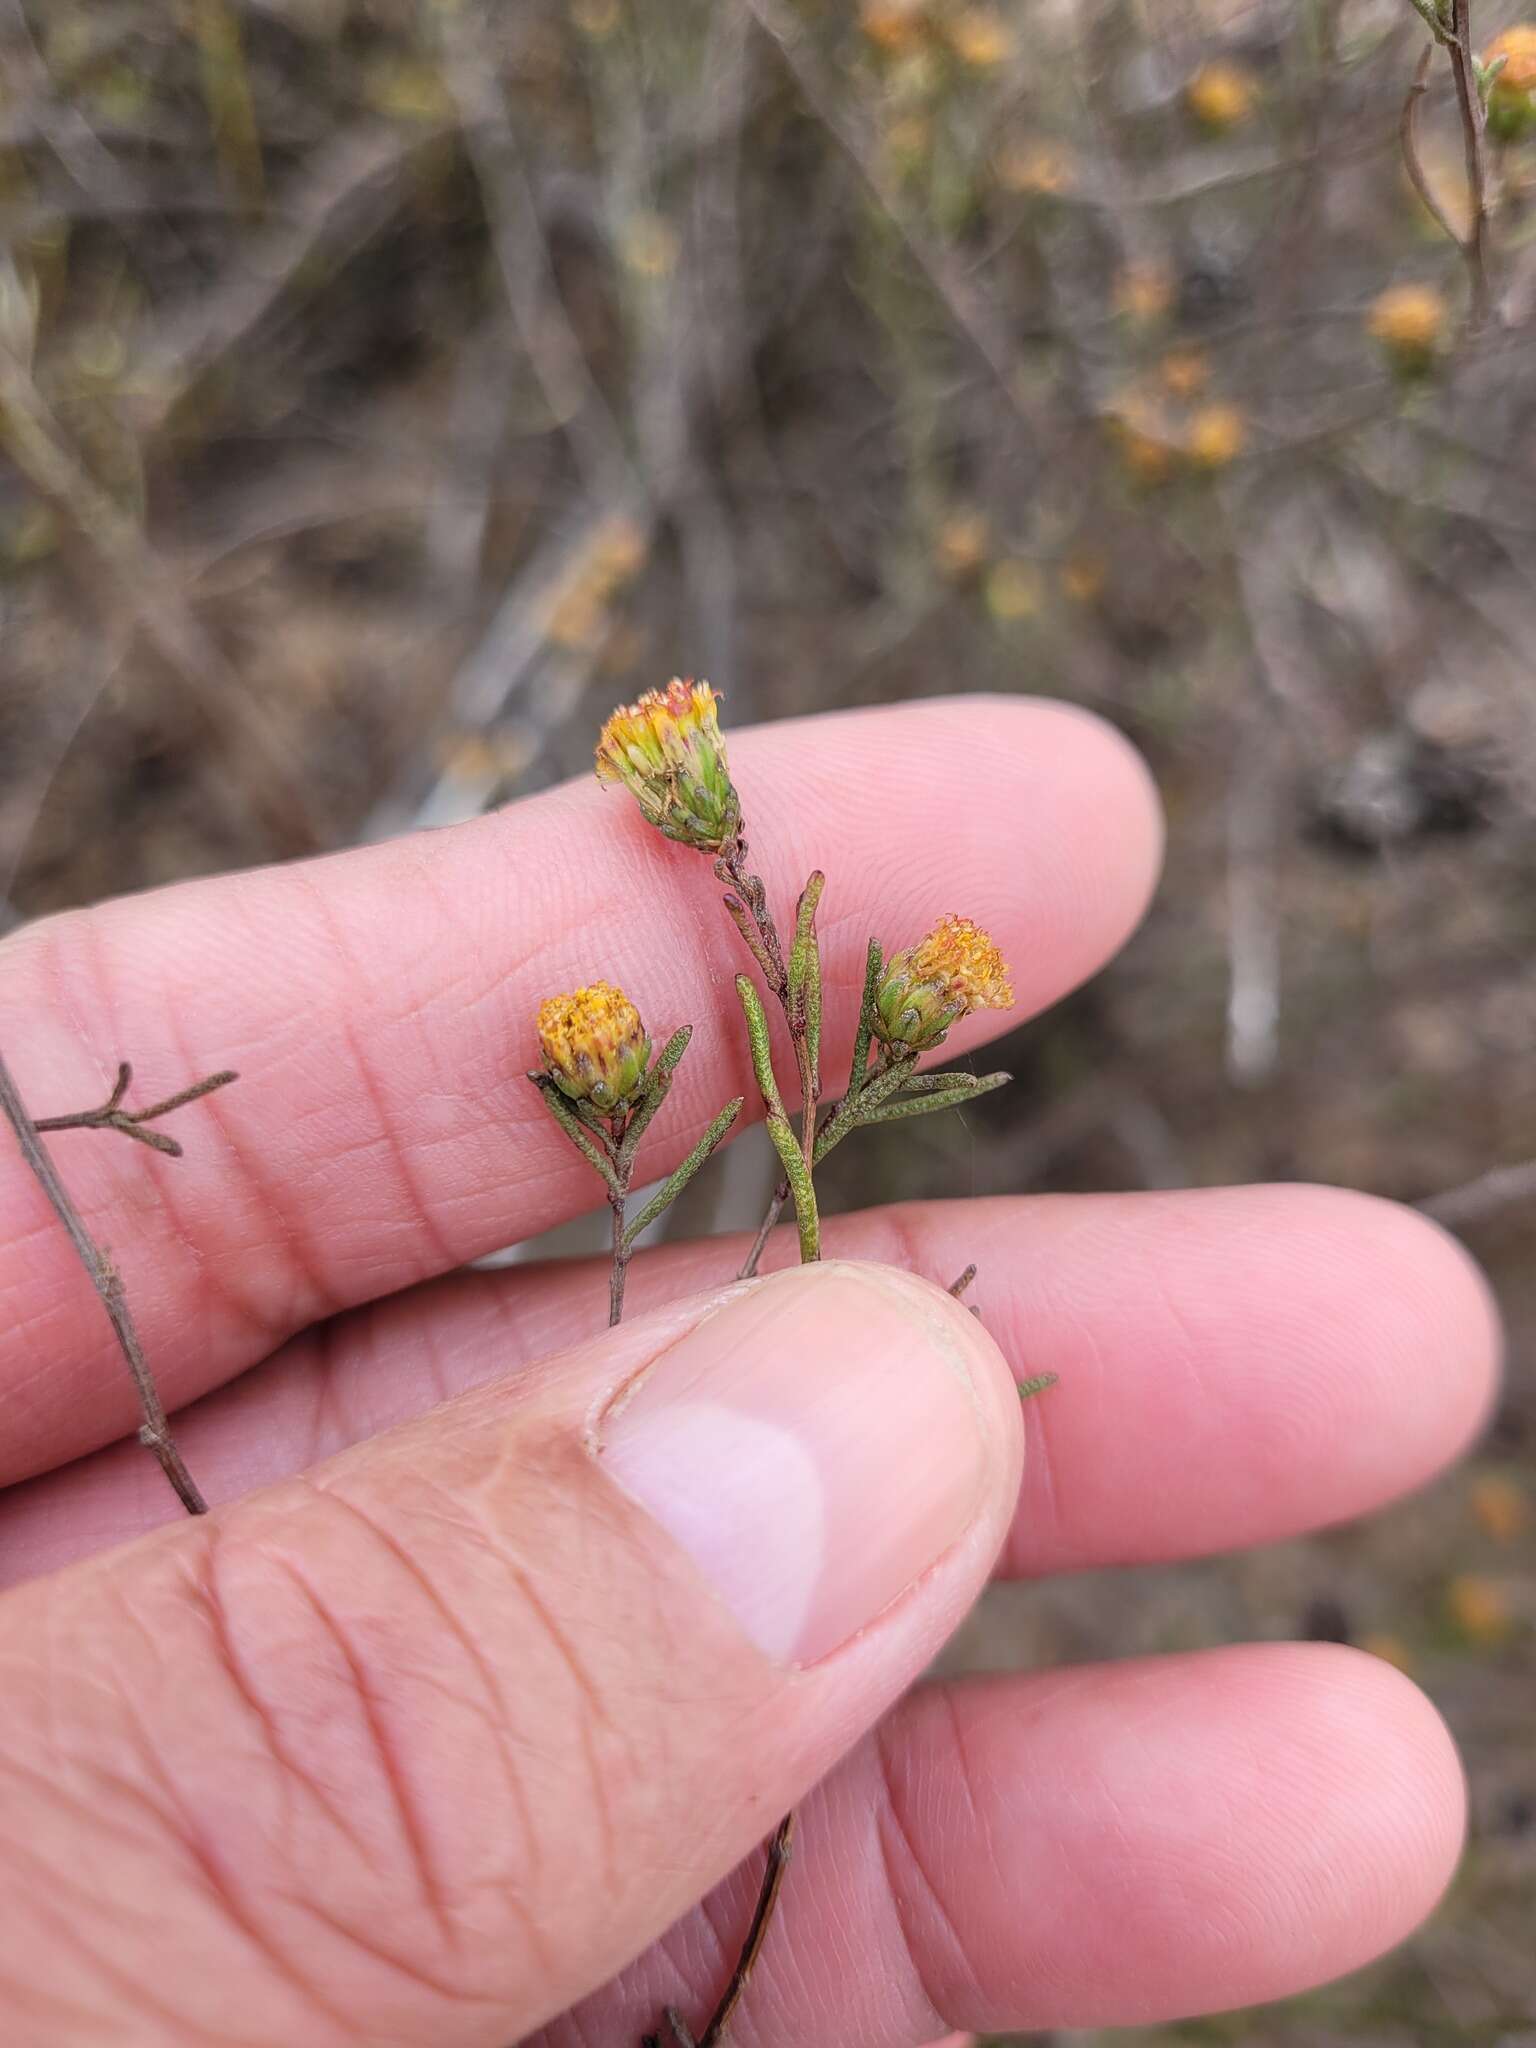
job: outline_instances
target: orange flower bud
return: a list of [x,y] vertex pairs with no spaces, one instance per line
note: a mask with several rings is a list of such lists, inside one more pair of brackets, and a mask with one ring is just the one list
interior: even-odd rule
[[620,989],[600,981],[571,993],[548,998],[539,1008],[537,1027],[544,1068],[564,1096],[586,1102],[607,1116],[627,1108],[645,1076],[651,1046],[638,1011]]
[[987,933],[968,917],[946,916],[916,947],[897,953],[884,964],[876,994],[875,1034],[886,1044],[901,1051],[923,1051],[940,1044],[952,1022],[974,1010],[1011,1007],[1013,994],[1002,954]]
[[604,724],[596,752],[596,771],[600,781],[622,783],[631,791],[647,820],[670,838],[704,851],[717,852],[736,837],[740,824],[740,802],[732,784],[716,712],[718,697],[708,683],[674,679],[664,692],[648,691],[635,704],[617,709]]

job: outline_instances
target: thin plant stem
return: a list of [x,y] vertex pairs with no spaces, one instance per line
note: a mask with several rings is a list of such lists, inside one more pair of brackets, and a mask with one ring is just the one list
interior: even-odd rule
[[623,1144],[625,1119],[621,1116],[611,1121],[614,1179],[608,1190],[612,1227],[612,1263],[610,1277],[609,1327],[616,1327],[622,1320],[627,1270],[632,1248],[626,1234],[625,1212],[632,1167],[632,1155],[625,1152]]
[[738,1279],[747,1279],[755,1277],[765,1248],[779,1220],[790,1193],[788,1180],[780,1177],[752,1245],[738,1273]]
[[781,1819],[767,1846],[767,1860],[753,1918],[734,1972],[698,2043],[698,2048],[719,2048],[742,1997],[765,1941],[792,1854],[796,1817],[792,1810]]
[[1485,129],[1486,119],[1478,82],[1471,35],[1470,0],[1453,0],[1451,30],[1448,46],[1462,128],[1471,207],[1470,230],[1462,243],[1470,274],[1472,294],[1470,324],[1474,332],[1486,322],[1491,306],[1488,242],[1490,212],[1488,158]]
[[[194,1516],[207,1513],[207,1503],[192,1478],[175,1441],[128,1307],[122,1278],[90,1236],[62,1182],[6,1064],[0,1056],[0,1106],[14,1132],[23,1157],[63,1225],[104,1308],[135,1385],[143,1417],[138,1440],[153,1453],[186,1511]],[[233,1077],[222,1075],[157,1107],[155,1115]],[[88,1127],[91,1118],[47,1121],[49,1128]],[[124,1067],[110,1107],[115,1109],[127,1084]],[[104,1112],[97,1113],[98,1123],[106,1121]]]

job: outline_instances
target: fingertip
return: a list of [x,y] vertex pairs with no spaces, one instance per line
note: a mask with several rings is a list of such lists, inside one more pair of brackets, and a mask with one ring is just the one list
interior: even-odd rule
[[[1271,1793],[1279,1823],[1273,1835],[1272,1896],[1291,1927],[1292,1981],[1319,1982],[1360,1966],[1402,1941],[1433,1912],[1454,1876],[1465,1840],[1466,1798],[1463,1766],[1448,1727],[1428,1696],[1396,1667],[1362,1650],[1338,1644],[1284,1644],[1247,1649],[1254,1713],[1287,1729],[1287,1746],[1276,1751]],[[1337,1911],[1319,1915],[1316,1894],[1323,1885],[1337,1893]],[[1306,1941],[1316,1949],[1310,1960],[1300,1957]]]
[[[1311,1229],[1336,1246],[1351,1268],[1362,1350],[1361,1389],[1382,1424],[1375,1433],[1394,1461],[1394,1491],[1424,1483],[1463,1452],[1485,1426],[1497,1393],[1503,1350],[1501,1318],[1487,1278],[1465,1247],[1438,1224],[1405,1204],[1359,1191],[1313,1185],[1292,1192],[1313,1207]],[[1365,1439],[1365,1416],[1357,1418]]]
[[[1030,872],[1007,876],[1019,898],[1015,916],[1027,923],[1045,907],[1051,924],[1016,944],[1020,1004],[1035,1008],[1057,996],[1067,975],[1080,982],[1123,944],[1145,915],[1161,873],[1165,833],[1161,798],[1146,759],[1120,730],[1098,714],[1071,703],[1037,696],[973,696],[953,700],[954,712],[975,720],[982,743],[973,751],[974,799],[987,815],[1007,819],[1016,840],[1027,834],[1034,859]],[[1034,993],[1032,951],[1051,963],[1050,986]],[[1045,821],[1046,831],[1031,831],[1030,819]],[[1051,883],[1048,905],[1038,883]]]
[[1017,1382],[1006,1356],[982,1319],[947,1289],[907,1266],[854,1260],[833,1260],[826,1263],[869,1278],[896,1301],[917,1331],[932,1330],[931,1347],[941,1352],[950,1346],[976,1407],[988,1475],[991,1515],[999,1520],[997,1535],[1000,1543],[1016,1504],[1024,1454],[1024,1436]]

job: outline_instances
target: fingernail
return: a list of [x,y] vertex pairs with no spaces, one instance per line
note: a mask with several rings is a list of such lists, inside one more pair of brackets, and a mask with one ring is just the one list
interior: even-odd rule
[[730,1298],[651,1362],[610,1407],[599,1431],[599,1457],[611,1476],[685,1550],[748,1635],[777,1663],[806,1664],[823,1657],[866,1627],[963,1534],[981,1506],[987,1469],[980,1406],[973,1374],[991,1343],[972,1318],[938,1291],[893,1268],[830,1261],[774,1275]]

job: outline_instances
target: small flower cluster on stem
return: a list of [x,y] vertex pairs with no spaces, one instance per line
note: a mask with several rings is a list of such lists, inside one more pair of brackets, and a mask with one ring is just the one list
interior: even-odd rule
[[[731,779],[713,691],[707,682],[677,680],[614,712],[603,728],[595,759],[599,780],[627,787],[647,821],[673,841],[708,855],[727,892],[723,904],[760,974],[764,990],[745,971],[735,978],[756,1081],[783,1176],[740,1276],[752,1277],[783,1205],[793,1202],[801,1262],[817,1261],[822,1247],[814,1171],[853,1129],[955,1107],[1005,1083],[1007,1074],[917,1073],[920,1058],[940,1047],[953,1023],[975,1010],[1011,1007],[1013,997],[1003,959],[988,935],[968,917],[946,916],[918,943],[888,955],[879,940],[870,940],[847,1085],[837,1102],[821,1114],[823,975],[816,919],[827,878],[815,870],[799,896],[789,945],[783,942],[762,880],[750,868],[740,799]],[[638,1233],[706,1158],[742,1106],[734,1102],[635,1224],[622,1221],[635,1140],[658,1105],[687,1034],[678,1033],[646,1076],[648,1049],[637,1014],[612,991],[586,990],[547,1007],[539,1023],[546,1071],[533,1075],[558,1121],[606,1180],[614,1216],[613,1322],[622,1310],[624,1263]],[[674,2048],[720,2048],[766,1938],[790,1856],[795,1822],[788,1813],[770,1840],[758,1901],[736,1967],[714,2012],[697,2040],[676,2010],[665,2013]],[[780,1009],[789,1036],[801,1103],[797,1132],[775,1073],[768,1005]],[[1025,1396],[1051,1383],[1045,1375],[1020,1387]],[[954,1284],[958,1296],[975,1268]]]
[[[822,1117],[813,1143],[812,1170],[854,1129],[958,1107],[1009,1082],[1006,1071],[979,1076],[953,1071],[924,1076],[916,1073],[919,1057],[940,1047],[952,1023],[973,1010],[1010,1007],[1013,995],[1000,954],[985,933],[968,918],[945,917],[919,944],[886,958],[880,941],[870,940],[847,1091]],[[789,1174],[778,1185],[740,1275],[751,1278],[793,1185]]]
[[545,1001],[537,1018],[543,1068],[529,1072],[555,1122],[604,1182],[612,1220],[609,1323],[616,1326],[622,1318],[628,1263],[640,1236],[678,1196],[724,1138],[742,1108],[744,1098],[735,1098],[714,1118],[694,1148],[632,1219],[626,1212],[640,1140],[666,1098],[692,1036],[692,1025],[677,1029],[651,1063],[651,1043],[635,1007],[619,988],[601,982]]

